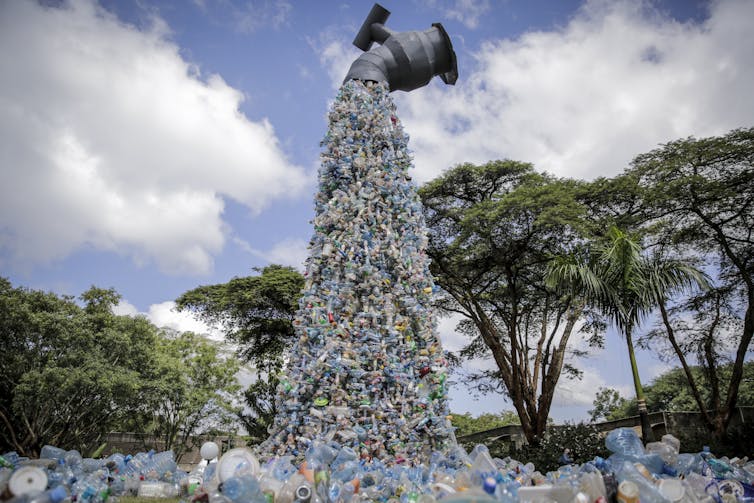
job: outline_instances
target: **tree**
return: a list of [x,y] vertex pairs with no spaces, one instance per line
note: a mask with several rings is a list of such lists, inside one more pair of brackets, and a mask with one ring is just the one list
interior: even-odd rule
[[634,351],[633,334],[648,314],[672,294],[691,289],[696,285],[706,285],[705,277],[700,271],[682,261],[665,259],[658,255],[650,258],[643,255],[641,246],[637,239],[612,226],[608,233],[607,241],[593,248],[586,257],[569,256],[560,257],[549,266],[548,283],[562,291],[582,298],[605,314],[625,337],[642,427],[642,435],[645,442],[651,441],[652,437],[645,400]]
[[227,340],[237,345],[240,358],[244,361],[253,364],[257,371],[257,378],[245,391],[245,400],[252,413],[241,413],[241,419],[250,435],[254,440],[263,440],[267,435],[267,429],[276,413],[273,400],[284,351],[292,343],[294,332],[292,323],[304,283],[304,277],[293,268],[276,265],[270,265],[261,269],[254,269],[259,275],[244,277],[236,277],[225,283],[198,287],[183,294],[176,301],[178,310],[189,310],[209,324],[222,328]]
[[[723,136],[699,139],[691,138],[677,140],[636,158],[627,173],[643,190],[640,197],[649,215],[645,221],[657,241],[672,247],[678,253],[703,262],[705,269],[712,277],[713,289],[689,300],[686,304],[671,310],[661,307],[666,336],[684,369],[689,368],[688,355],[694,355],[698,364],[704,368],[711,391],[709,401],[699,400],[705,390],[686,369],[686,374],[707,428],[718,437],[725,433],[736,405],[744,367],[754,333],[754,206],[754,128],[734,130]],[[720,369],[729,362],[733,363],[727,387],[720,379]],[[684,318],[694,317],[694,323],[684,322]],[[689,316],[671,317],[676,314],[684,312]]]
[[185,447],[187,436],[196,433],[208,423],[216,424],[222,416],[217,413],[231,402],[237,366],[232,360],[221,361],[213,344],[192,334],[163,333],[143,316],[116,316],[111,310],[121,297],[114,290],[92,287],[81,295],[82,307],[71,297],[17,287],[0,277],[0,352],[4,356],[0,370],[0,450],[14,450],[23,455],[36,456],[45,443],[89,453],[106,433],[124,428],[145,433],[153,433],[163,437],[166,449],[173,448],[179,453]]
[[445,293],[437,305],[447,313],[459,313],[465,318],[458,328],[472,340],[460,353],[464,358],[492,357],[496,365],[495,371],[471,374],[468,381],[484,392],[504,388],[519,416],[524,433],[530,443],[538,442],[545,431],[555,389],[563,371],[570,377],[578,376],[578,370],[566,361],[567,356],[579,356],[568,344],[578,320],[586,321],[583,329],[591,333],[590,344],[601,345],[597,321],[579,298],[569,295],[559,295],[545,284],[546,266],[554,257],[583,246],[590,232],[585,208],[577,199],[584,187],[578,182],[558,179],[535,172],[530,164],[507,160],[491,162],[481,166],[463,163],[422,187],[420,192],[430,233],[427,252],[432,260],[431,271]]
[[190,332],[180,333],[163,328],[157,341],[155,363],[147,372],[147,382],[141,395],[143,402],[140,419],[140,430],[151,434],[162,441],[162,449],[173,449],[178,460],[185,451],[192,448],[192,438],[205,432],[215,430],[227,431],[233,424],[239,412],[237,393],[240,388],[236,376],[239,370],[239,363],[233,355],[223,355],[217,343]]
[[615,413],[623,409],[627,401],[626,399],[622,397],[618,391],[612,388],[600,387],[593,402],[594,408],[588,411],[590,415],[590,421],[595,422],[601,420],[612,420]]
[[508,410],[498,413],[484,413],[474,418],[470,413],[459,414],[453,413],[451,419],[451,423],[456,429],[455,433],[456,437],[460,437],[509,425],[521,424],[518,415],[513,411]]
[[[649,412],[667,411],[672,412],[686,412],[698,410],[695,398],[684,369],[680,367],[676,367],[669,370],[656,377],[651,383],[644,388],[647,405]],[[739,389],[738,406],[754,406],[754,362],[746,362],[744,366],[742,383]],[[605,419],[610,420],[626,418],[637,414],[637,406],[635,398],[627,399],[620,397],[613,408],[605,415]],[[705,383],[705,370],[699,366],[694,366],[690,369],[696,381],[702,384],[702,396],[704,401],[708,403],[712,388]],[[724,382],[728,382],[733,367],[732,363],[722,367],[720,371]],[[600,400],[599,392],[594,402]]]
[[9,281],[0,277],[0,354],[4,355],[0,375],[0,450],[17,450],[21,455],[36,456],[43,445],[50,444],[87,451],[97,444],[103,435],[129,415],[138,405],[143,382],[142,372],[153,364],[157,330],[143,318],[133,318],[113,315],[110,309],[119,297],[113,290],[91,289],[80,297],[86,303],[83,309],[77,305],[72,297],[59,297],[51,293],[13,287]]

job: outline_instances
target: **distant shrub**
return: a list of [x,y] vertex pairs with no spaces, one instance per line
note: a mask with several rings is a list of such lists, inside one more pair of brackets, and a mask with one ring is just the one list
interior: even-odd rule
[[610,453],[605,447],[604,440],[597,428],[584,422],[576,424],[568,424],[550,427],[539,445],[525,445],[519,450],[514,450],[508,455],[522,462],[532,462],[539,471],[543,473],[555,470],[560,466],[559,459],[566,448],[570,449],[570,456],[574,463],[581,464],[587,461],[593,460],[595,456],[607,457]]
[[711,452],[717,456],[738,457],[754,457],[754,429],[749,425],[742,425],[730,428],[724,438],[720,439],[715,439],[707,429],[700,425],[696,426],[692,425],[674,433],[681,443],[681,451],[692,453],[701,452],[705,445],[709,447]]

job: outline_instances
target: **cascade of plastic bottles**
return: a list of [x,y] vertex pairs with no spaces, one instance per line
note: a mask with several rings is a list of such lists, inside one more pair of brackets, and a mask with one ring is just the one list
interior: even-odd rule
[[445,357],[435,331],[435,319],[429,305],[435,287],[428,268],[426,229],[416,188],[407,172],[411,162],[404,133],[386,85],[349,80],[341,88],[329,114],[329,127],[323,143],[313,236],[306,266],[306,284],[295,321],[297,340],[290,353],[289,367],[281,375],[276,401],[278,413],[269,439],[258,448],[259,454],[302,456],[313,440],[334,441],[354,449],[361,457],[385,461],[426,460],[431,452],[456,444],[448,418]]

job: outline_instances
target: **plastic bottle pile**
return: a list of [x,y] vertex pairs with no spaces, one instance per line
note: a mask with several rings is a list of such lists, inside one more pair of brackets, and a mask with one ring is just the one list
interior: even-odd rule
[[177,497],[181,494],[180,483],[188,483],[188,474],[178,469],[172,451],[140,453],[133,455],[113,454],[103,459],[83,458],[77,450],[68,451],[49,445],[42,448],[39,459],[32,460],[20,457],[15,452],[5,453],[0,458],[0,499],[10,499],[14,503],[57,503],[69,501],[96,503],[115,500],[116,496],[127,495],[150,497]]
[[276,401],[278,413],[269,439],[256,450],[261,455],[292,455],[300,459],[313,440],[332,441],[351,448],[364,458],[375,458],[386,463],[400,459],[427,460],[432,450],[444,450],[456,444],[448,417],[445,357],[435,333],[435,321],[429,305],[434,286],[425,252],[427,239],[420,201],[407,170],[411,163],[405,136],[386,85],[351,81],[342,86],[329,115],[329,127],[324,140],[318,192],[315,199],[314,233],[306,266],[306,283],[295,322],[298,339],[291,352],[289,366],[281,376]]
[[[0,499],[10,499],[13,503],[112,502],[119,496],[136,495],[147,497],[181,497],[182,501],[217,503],[355,503],[369,501],[461,503],[477,501],[569,503],[750,503],[754,501],[754,462],[741,459],[718,458],[706,451],[695,454],[679,454],[679,441],[670,435],[644,447],[633,429],[618,429],[607,435],[606,444],[613,453],[608,459],[597,458],[582,465],[566,465],[556,471],[542,474],[530,463],[524,464],[509,458],[492,458],[487,448],[480,444],[467,454],[461,446],[452,447],[446,454],[434,451],[426,464],[399,463],[385,464],[378,459],[362,460],[352,448],[333,442],[312,441],[301,463],[296,465],[293,456],[272,457],[261,465],[250,450],[244,448],[228,451],[217,461],[199,465],[190,474],[177,470],[172,452],[140,453],[134,456],[112,455],[105,459],[82,459],[79,453],[45,446],[40,460],[23,459],[12,453],[6,453],[0,459]],[[217,445],[208,442],[202,448],[202,455],[208,459],[218,453]]]

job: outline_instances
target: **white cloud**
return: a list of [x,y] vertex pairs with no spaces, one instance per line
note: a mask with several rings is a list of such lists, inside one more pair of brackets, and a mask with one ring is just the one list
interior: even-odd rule
[[[610,386],[596,369],[580,365],[579,369],[583,372],[581,379],[567,379],[562,376],[557,385],[553,398],[553,406],[591,406],[599,387],[615,387],[617,386]],[[618,387],[622,394],[626,396],[622,387]]]
[[[318,38],[314,39],[310,38],[308,42],[310,46],[317,55],[320,62],[326,70],[333,89],[338,89],[341,85],[351,65],[359,56],[362,52],[344,39],[340,30],[336,30],[332,27],[320,33]],[[355,27],[350,31],[355,31]],[[348,30],[342,30],[348,32]]]
[[273,245],[273,246],[266,254],[269,261],[275,263],[292,266],[303,270],[303,265],[308,256],[308,241],[301,239],[286,239]]
[[474,29],[478,26],[480,18],[490,10],[490,4],[489,0],[423,0],[428,7],[438,9],[449,19],[456,20],[460,22],[470,29]]
[[221,340],[223,337],[220,331],[211,327],[197,318],[188,311],[176,311],[176,304],[173,300],[150,305],[149,310],[146,316],[153,324],[159,327],[167,327],[182,332],[190,331],[199,334],[205,334],[209,335],[214,339]]
[[263,259],[270,263],[291,266],[303,271],[304,269],[304,263],[308,256],[308,242],[302,239],[288,238],[274,244],[270,249],[265,251],[254,248],[246,241],[234,236],[233,240],[241,249],[250,254]]
[[754,17],[754,2],[732,0],[713,3],[711,17],[703,24],[682,24],[663,17],[640,2],[589,1],[562,30],[526,33],[517,40],[488,41],[475,56],[474,70],[460,77],[457,88],[435,86],[399,97],[399,107],[415,153],[417,180],[427,181],[443,169],[463,161],[484,162],[491,159],[508,158],[534,162],[536,167],[559,175],[588,178],[620,172],[636,154],[650,150],[659,143],[690,135],[702,136],[723,133],[735,127],[750,125],[754,104],[750,89],[754,76],[751,54],[754,50],[748,19]]
[[196,7],[213,22],[227,26],[240,33],[250,34],[264,28],[278,29],[288,24],[294,6],[286,0],[248,0],[242,3],[224,0],[192,0]]
[[175,301],[167,301],[160,303],[150,305],[146,313],[138,310],[138,308],[126,300],[122,299],[113,309],[113,313],[117,315],[134,316],[143,315],[152,323],[158,327],[166,327],[181,332],[192,332],[203,335],[207,335],[214,340],[223,340],[223,334],[221,330],[210,326],[194,316],[190,311],[177,311]]
[[644,385],[648,384],[663,374],[675,368],[680,367],[680,363],[674,362],[671,364],[667,362],[657,361],[656,362],[647,366],[645,374],[641,376],[642,381]]
[[0,266],[30,266],[62,258],[82,247],[111,251],[131,257],[138,263],[155,262],[164,271],[174,273],[208,273],[213,267],[213,256],[223,248],[227,232],[222,216],[226,196],[258,212],[276,198],[295,196],[306,186],[305,172],[287,160],[269,121],[250,122],[238,109],[244,93],[227,85],[219,75],[201,76],[199,69],[182,59],[179,48],[168,39],[166,25],[156,17],[151,28],[141,29],[123,23],[89,0],[73,0],[60,8],[44,7],[32,2],[0,2],[0,145]]
[[229,13],[234,22],[234,26],[237,31],[248,34],[254,32],[263,27],[270,26],[276,30],[287,23],[293,7],[287,0],[276,0],[270,1],[268,0],[263,2],[248,2],[239,7],[232,3],[223,2],[221,5],[230,8]]
[[459,314],[451,314],[453,315],[438,317],[437,320],[437,332],[444,350],[452,352],[456,352],[460,350],[468,344],[469,340],[465,335],[461,334],[456,331],[456,325],[464,318]]
[[[754,2],[743,0],[722,0],[710,4],[710,17],[703,24],[679,23],[656,12],[645,2],[594,0],[586,3],[565,26],[553,31],[528,32],[516,39],[490,40],[460,62],[460,76],[455,88],[436,83],[410,93],[395,93],[400,116],[410,137],[415,160],[415,178],[420,184],[440,174],[444,169],[465,161],[478,163],[504,158],[533,162],[537,168],[562,176],[585,178],[616,174],[624,169],[635,155],[655,148],[658,144],[691,135],[698,137],[721,134],[736,127],[749,126],[754,112],[754,97],[749,90],[754,79],[751,55],[754,51],[749,20],[754,18]],[[331,58],[323,60],[333,76],[343,68],[343,47],[328,47]]]
[[138,308],[129,302],[121,299],[119,303],[113,307],[112,311],[115,315],[122,316],[135,316],[139,314]]

